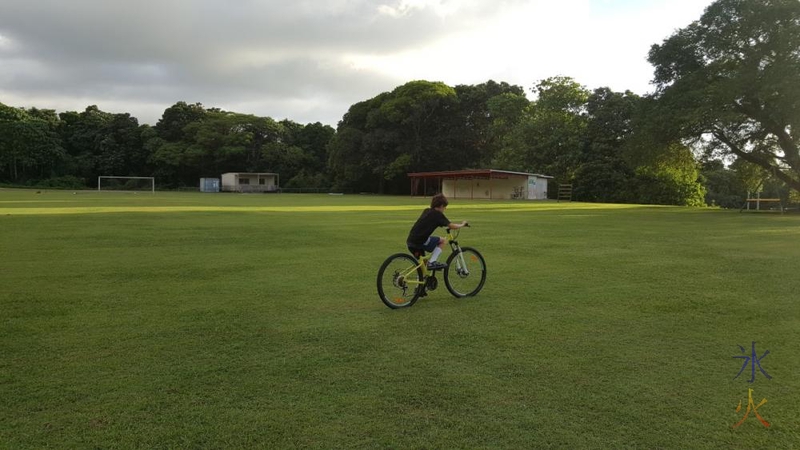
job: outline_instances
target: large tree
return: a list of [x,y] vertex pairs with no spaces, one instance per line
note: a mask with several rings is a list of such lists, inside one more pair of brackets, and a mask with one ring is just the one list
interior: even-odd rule
[[668,139],[704,139],[712,151],[735,156],[762,167],[796,190],[800,190],[800,157],[798,135],[800,131],[800,3],[796,0],[719,0],[709,6],[699,20],[678,31],[662,43],[651,48],[649,60],[655,67],[657,114],[662,134]]
[[10,107],[0,103],[0,178],[17,183],[34,179],[47,178],[54,175],[56,166],[64,158],[64,152],[59,138],[55,131],[57,120],[53,111],[32,109],[28,111],[23,109]]
[[332,138],[329,148],[329,165],[337,187],[385,193],[402,193],[408,184],[405,174],[411,171],[439,170],[463,167],[456,157],[459,150],[454,146],[450,127],[458,100],[454,89],[440,82],[413,81],[398,87],[391,92],[381,94],[369,100],[352,105],[339,124],[337,135]]
[[451,156],[461,166],[488,167],[497,152],[502,146],[502,139],[519,118],[529,102],[525,97],[523,87],[490,80],[488,82],[476,85],[459,85],[455,87],[458,100],[451,114],[445,119],[449,121],[446,129],[450,137],[450,145],[460,150]]
[[503,149],[497,153],[493,165],[498,168],[536,172],[554,176],[557,182],[562,183],[572,179],[580,159],[587,122],[586,106],[590,93],[587,89],[571,78],[559,76],[548,78],[539,82],[532,90],[538,98],[525,109],[520,118],[513,120],[517,123],[508,132],[503,141]]

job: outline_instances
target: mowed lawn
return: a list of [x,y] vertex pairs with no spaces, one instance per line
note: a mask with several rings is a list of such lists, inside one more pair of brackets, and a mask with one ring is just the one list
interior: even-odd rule
[[[406,233],[428,200],[402,197],[164,193],[138,195],[0,190],[0,448],[566,448],[681,448],[768,449],[800,448],[800,216],[664,207],[452,200],[446,214],[453,221],[468,219],[475,225],[461,234],[461,244],[478,248],[486,258],[489,273],[484,290],[475,298],[455,299],[442,286],[407,310],[386,309],[376,294],[376,271],[387,255],[403,250]],[[766,376],[756,367],[752,384],[750,365],[735,379],[754,343]],[[732,428],[745,414],[750,388],[760,416],[772,425],[766,429],[752,411],[740,427]]]

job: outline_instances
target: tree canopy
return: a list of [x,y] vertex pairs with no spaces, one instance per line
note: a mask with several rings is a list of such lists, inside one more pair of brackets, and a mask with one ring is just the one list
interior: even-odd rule
[[662,124],[659,134],[668,139],[705,139],[706,150],[711,153],[730,154],[762,167],[796,190],[800,190],[800,157],[797,132],[800,125],[800,4],[797,0],[719,0],[709,6],[699,20],[678,31],[662,43],[651,48],[648,59],[655,67],[655,75],[657,107],[654,120]]

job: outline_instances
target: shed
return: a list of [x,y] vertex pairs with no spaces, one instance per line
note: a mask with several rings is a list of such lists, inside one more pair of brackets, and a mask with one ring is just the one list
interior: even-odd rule
[[230,192],[279,192],[279,175],[276,173],[254,173],[233,172],[222,174],[222,190]]
[[200,192],[209,192],[216,193],[220,191],[220,178],[200,178]]
[[554,177],[538,174],[490,169],[467,169],[469,170],[407,173],[411,180],[411,196],[426,196],[432,193],[443,192],[448,198],[477,199],[516,199],[543,200],[547,199],[548,181]]

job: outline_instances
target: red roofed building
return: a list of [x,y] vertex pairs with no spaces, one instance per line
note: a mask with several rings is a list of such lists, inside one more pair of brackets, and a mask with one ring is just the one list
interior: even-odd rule
[[428,196],[441,192],[451,199],[516,199],[543,200],[547,199],[548,181],[554,177],[537,174],[489,169],[467,169],[469,170],[408,173],[411,183],[411,196]]

